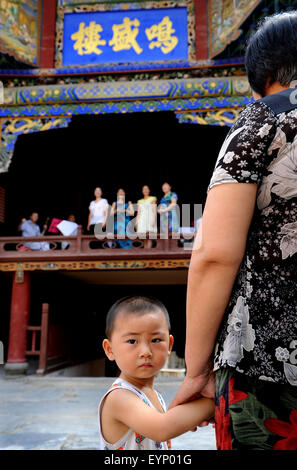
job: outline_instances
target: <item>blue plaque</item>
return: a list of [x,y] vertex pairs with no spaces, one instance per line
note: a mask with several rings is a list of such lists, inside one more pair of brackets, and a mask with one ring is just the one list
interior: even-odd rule
[[65,13],[64,18],[63,57],[63,65],[92,65],[104,63],[121,63],[188,60],[188,52],[187,7],[182,7],[171,8],[134,10],[97,12]]

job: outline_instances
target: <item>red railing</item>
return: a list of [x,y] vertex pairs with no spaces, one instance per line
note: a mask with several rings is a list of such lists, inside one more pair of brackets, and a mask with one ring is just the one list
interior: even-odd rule
[[[194,234],[190,233],[181,233],[155,234],[150,237],[152,246],[148,248],[143,245],[145,241],[150,236],[136,234],[125,237],[118,235],[99,236],[89,235],[83,235],[81,226],[79,226],[78,235],[66,237],[60,235],[37,237],[0,237],[0,261],[36,260],[63,259],[83,259],[102,258],[106,259],[119,257],[124,258],[129,257],[163,257],[167,258],[174,257],[189,257],[190,255]],[[29,242],[40,243],[40,249],[27,250],[25,246]],[[130,247],[126,248],[119,245],[123,241],[129,243]],[[66,248],[64,243],[68,243]]]

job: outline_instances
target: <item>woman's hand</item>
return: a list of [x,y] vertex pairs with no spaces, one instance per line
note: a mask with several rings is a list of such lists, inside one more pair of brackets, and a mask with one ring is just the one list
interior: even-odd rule
[[169,408],[171,408],[178,405],[198,398],[202,396],[209,398],[214,398],[215,386],[214,375],[212,371],[210,374],[205,374],[195,377],[188,377],[186,376],[183,382],[176,395],[171,403]]
[[[168,409],[170,409],[176,406],[201,397],[214,398],[215,388],[215,381],[214,374],[211,369],[207,369],[204,373],[195,377],[190,377],[186,376],[183,382],[176,395],[172,401]],[[204,421],[198,425],[199,427],[203,427],[208,425],[210,423],[214,423],[213,418],[208,421]],[[192,431],[196,431],[195,427]]]

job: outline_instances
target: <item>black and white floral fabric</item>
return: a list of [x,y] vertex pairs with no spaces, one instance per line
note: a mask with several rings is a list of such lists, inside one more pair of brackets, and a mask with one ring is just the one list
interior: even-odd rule
[[258,187],[255,209],[248,235],[245,254],[238,272],[217,340],[214,361],[214,370],[229,366],[251,377],[278,383],[287,383],[297,386],[297,294],[296,290],[297,268],[297,108],[277,115],[268,105],[260,101],[255,101],[242,111],[236,123],[230,130],[220,151],[207,192],[215,185],[226,183],[256,183]]

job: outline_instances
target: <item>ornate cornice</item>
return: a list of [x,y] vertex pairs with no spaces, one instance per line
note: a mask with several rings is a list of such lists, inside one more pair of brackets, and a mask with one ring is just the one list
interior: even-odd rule
[[163,80],[123,81],[118,82],[96,83],[85,83],[29,86],[21,87],[13,87],[4,89],[4,107],[0,112],[3,117],[3,109],[10,106],[45,105],[58,104],[70,104],[122,100],[132,100],[171,99],[190,98],[246,96],[251,94],[247,77],[218,77]]

